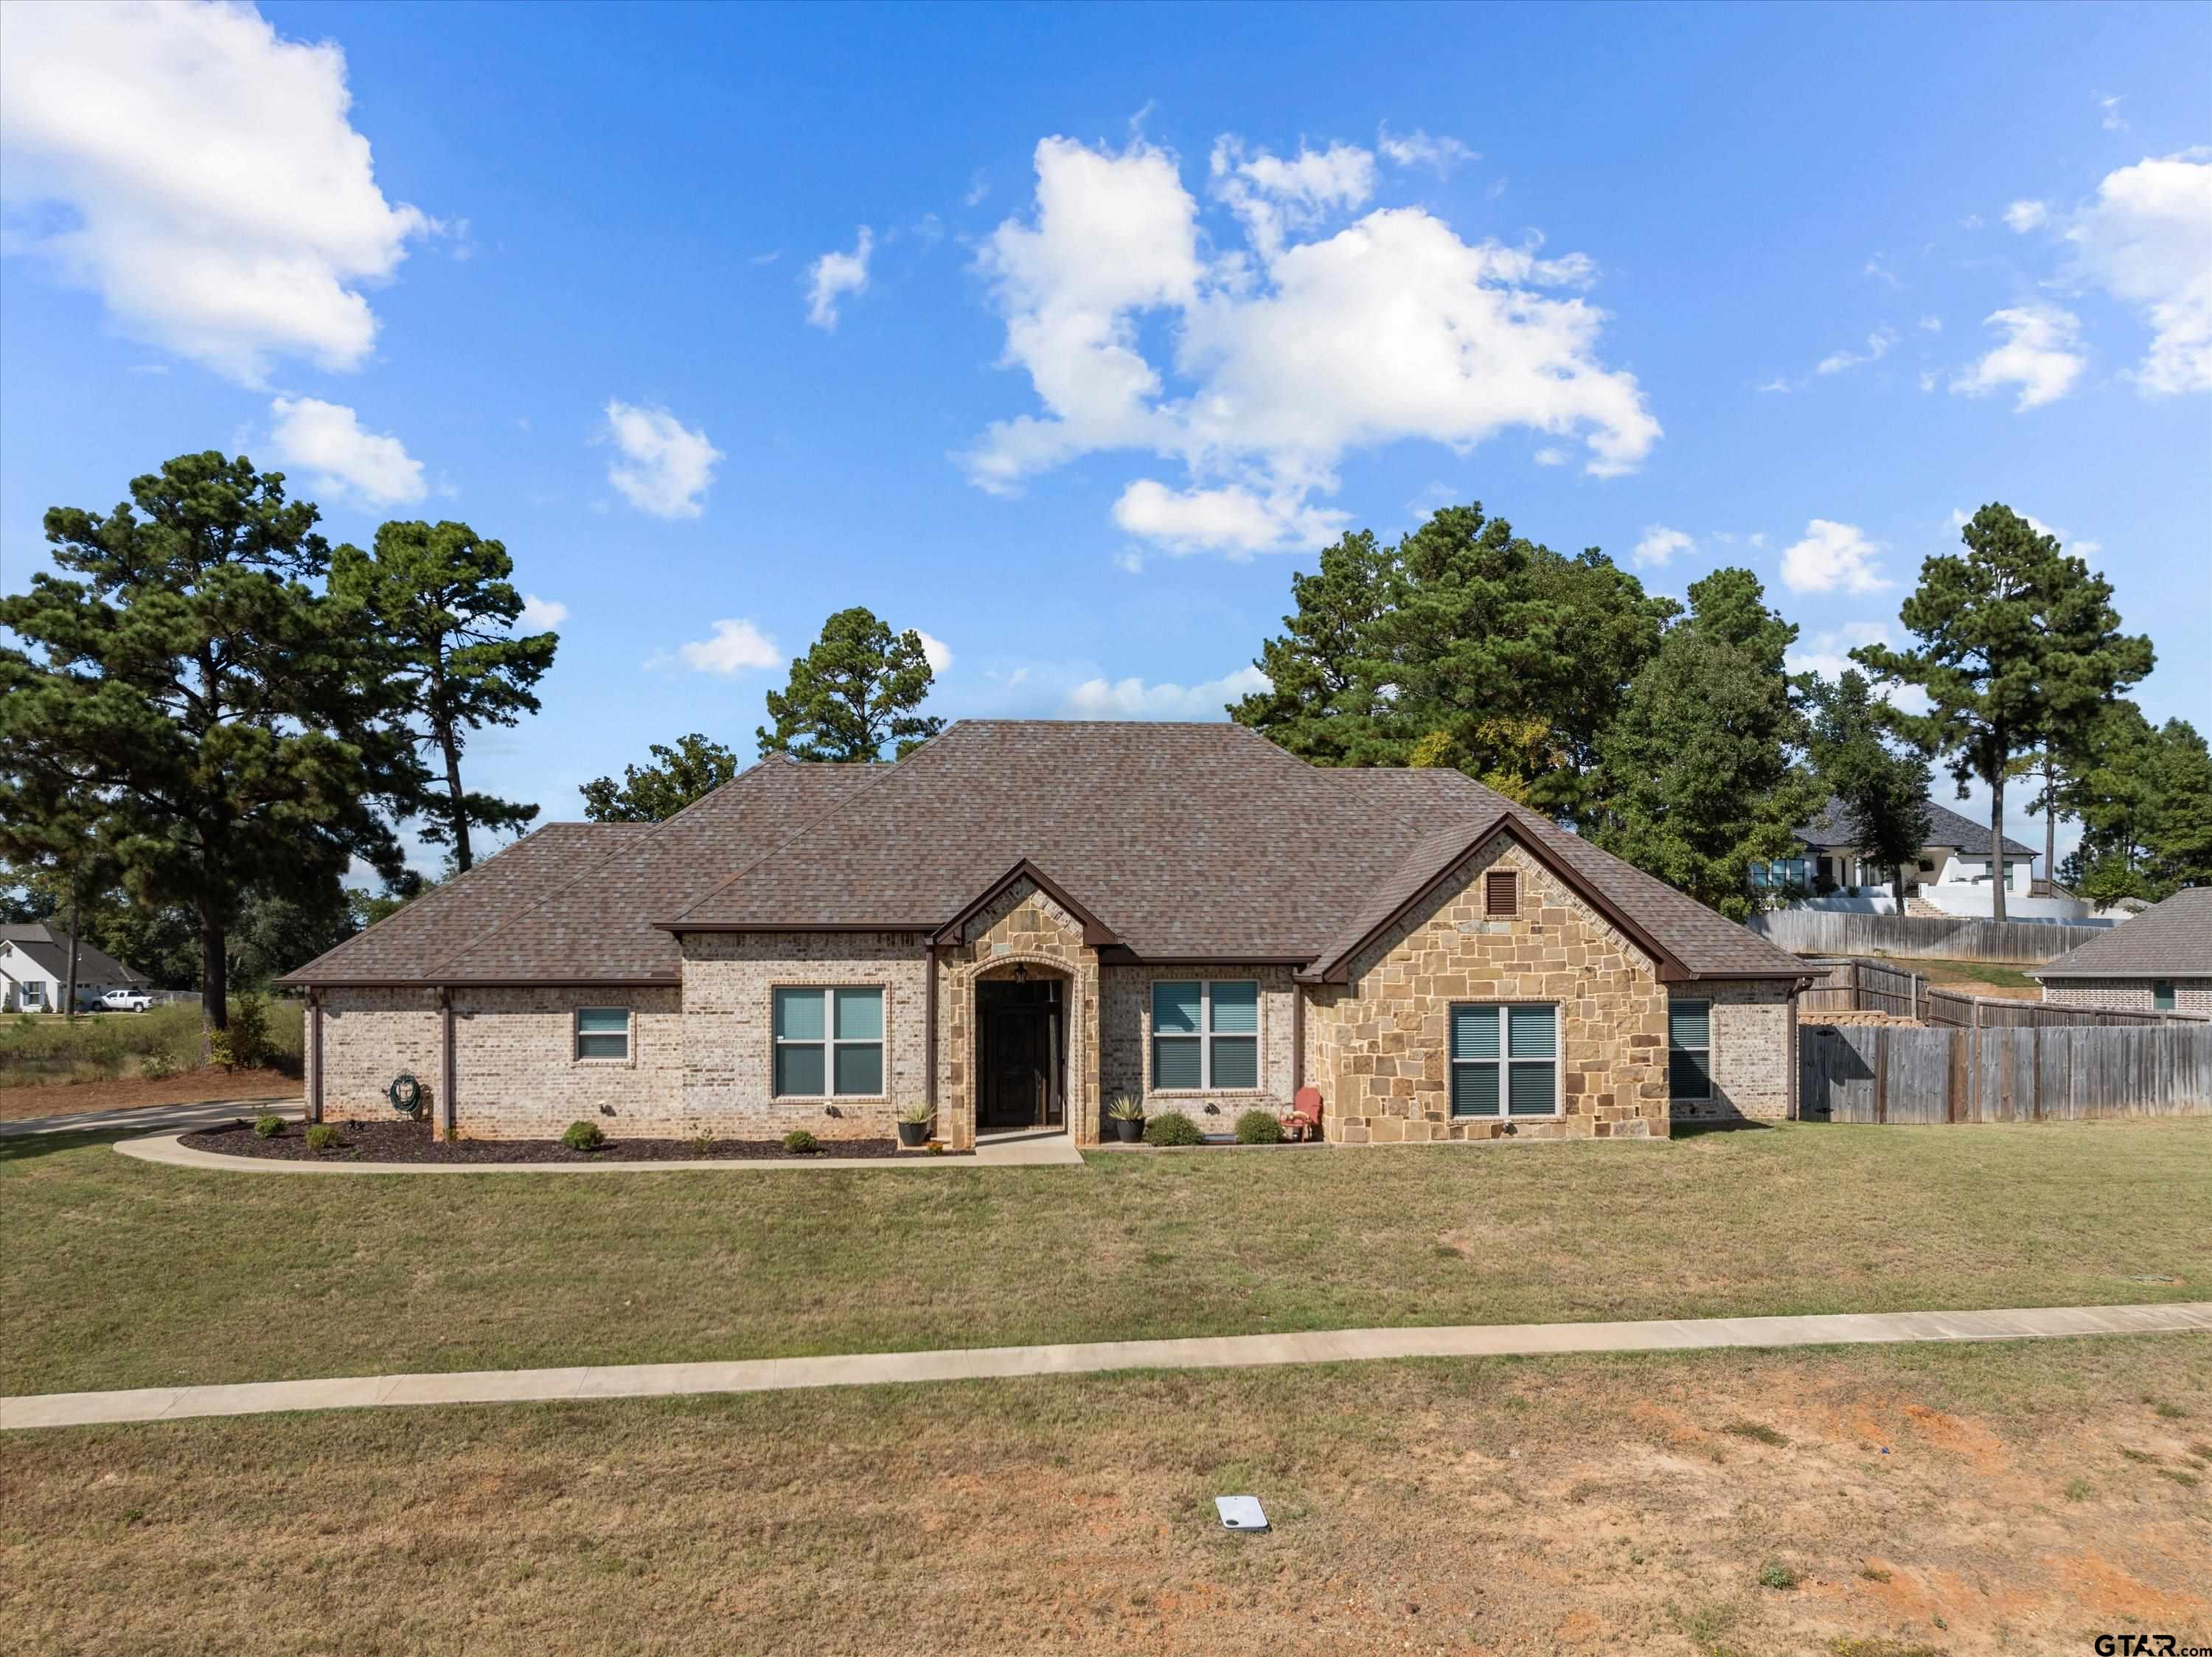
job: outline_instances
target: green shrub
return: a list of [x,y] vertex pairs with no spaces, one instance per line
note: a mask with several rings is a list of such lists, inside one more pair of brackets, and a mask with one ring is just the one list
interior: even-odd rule
[[819,1148],[816,1136],[805,1129],[794,1129],[785,1135],[781,1142],[786,1152],[793,1154],[809,1154],[816,1153]]
[[341,1142],[340,1132],[336,1126],[325,1124],[319,1124],[307,1127],[303,1137],[307,1149],[317,1154],[337,1148]]
[[1237,1142],[1244,1144],[1271,1144],[1281,1142],[1284,1136],[1280,1120],[1274,1112],[1263,1109],[1255,1108],[1241,1112],[1235,1124],[1235,1133]]
[[249,993],[234,998],[229,1002],[228,1027],[210,1033],[210,1045],[211,1062],[224,1070],[258,1069],[266,1063],[271,1055],[269,1008],[266,997]]
[[572,1151],[590,1152],[600,1148],[605,1142],[605,1136],[602,1130],[595,1124],[587,1120],[577,1120],[570,1124],[561,1136],[561,1142]]
[[1146,1144],[1161,1147],[1193,1146],[1202,1142],[1203,1134],[1191,1118],[1182,1112],[1170,1111],[1148,1118],[1142,1138]]
[[1769,1561],[1761,1567],[1757,1579],[1760,1585],[1771,1589],[1784,1590],[1796,1587],[1801,1580],[1799,1573],[1792,1568],[1778,1561]]
[[273,1112],[264,1112],[258,1116],[253,1122],[252,1130],[257,1136],[265,1139],[276,1137],[282,1133],[284,1124],[283,1118]]
[[173,1054],[165,1050],[157,1050],[145,1054],[140,1062],[140,1074],[145,1078],[156,1080],[166,1079],[176,1075],[182,1067]]

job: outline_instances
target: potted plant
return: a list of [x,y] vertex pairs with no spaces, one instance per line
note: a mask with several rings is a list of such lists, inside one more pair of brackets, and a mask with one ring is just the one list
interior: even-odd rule
[[902,1147],[908,1148],[920,1148],[925,1144],[933,1115],[932,1108],[927,1104],[917,1104],[905,1107],[900,1111],[896,1119],[898,1139]]
[[1139,1142],[1142,1138],[1146,1124],[1142,1102],[1133,1094],[1122,1092],[1109,1101],[1106,1115],[1112,1124],[1116,1139],[1121,1142]]

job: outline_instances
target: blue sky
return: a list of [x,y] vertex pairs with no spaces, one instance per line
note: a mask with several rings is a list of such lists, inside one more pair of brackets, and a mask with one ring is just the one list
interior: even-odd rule
[[1816,666],[1887,627],[1924,556],[1956,546],[1954,515],[2001,499],[2085,547],[2160,660],[2138,696],[2153,717],[2212,714],[2212,8],[944,9],[264,5],[143,10],[85,4],[1,14],[0,588],[44,568],[43,509],[112,504],[133,474],[188,448],[241,448],[322,503],[331,537],[364,541],[386,517],[459,517],[510,547],[520,588],[565,614],[541,718],[478,740],[470,783],[578,815],[577,785],[694,728],[749,752],[763,694],[833,608],[863,602],[949,653],[933,704],[943,714],[1213,716],[1287,606],[1288,576],[1344,524],[1397,534],[1437,503],[1474,499],[1557,548],[1600,545],[1664,593],[1724,563],[1756,570]]

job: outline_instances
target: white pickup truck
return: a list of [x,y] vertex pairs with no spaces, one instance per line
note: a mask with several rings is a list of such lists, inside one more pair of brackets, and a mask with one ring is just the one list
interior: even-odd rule
[[116,989],[107,992],[100,998],[99,1004],[104,1010],[123,1012],[138,1012],[147,1010],[153,1003],[150,996],[143,991],[129,989]]

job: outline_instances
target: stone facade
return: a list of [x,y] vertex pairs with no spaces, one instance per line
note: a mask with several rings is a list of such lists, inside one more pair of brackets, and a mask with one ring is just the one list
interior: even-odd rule
[[[1292,969],[1280,966],[1246,966],[1234,965],[1210,966],[1115,965],[1105,967],[1101,1035],[1104,1096],[1109,1100],[1126,1091],[1145,1101],[1149,1114],[1182,1110],[1207,1132],[1229,1132],[1237,1114],[1250,1108],[1288,1108],[1295,1090],[1296,986]],[[1158,980],[1188,981],[1200,978],[1254,980],[1259,984],[1259,1086],[1250,1090],[1187,1090],[1155,1088],[1152,1084],[1152,984]]]
[[2084,978],[2047,980],[2043,984],[2042,999],[2052,1002],[2075,1006],[2109,1008],[2135,1011],[2154,1011],[2155,983],[2172,983],[2174,991],[2173,1010],[2212,1014],[2212,978],[2177,977],[2162,979],[2147,977],[2141,978]]
[[1063,978],[1069,986],[1063,992],[1066,1085],[1064,1111],[1077,1145],[1095,1145],[1099,1141],[1102,1105],[1099,1031],[1101,977],[1097,951],[1085,943],[1082,923],[1026,878],[1015,881],[964,924],[959,941],[940,947],[938,1133],[955,1149],[973,1145],[975,1132],[979,1034],[975,1016],[976,982],[1011,975],[1018,966]]
[[1783,1118],[1792,1115],[1795,1005],[1789,982],[1774,980],[1702,981],[1671,986],[1674,997],[1709,1002],[1711,1089],[1710,1099],[1671,1100],[1672,1119],[1698,1122]]
[[[1397,1142],[1516,1136],[1530,1138],[1662,1136],[1668,1131],[1666,987],[1658,981],[1655,962],[1509,836],[1496,836],[1464,860],[1425,909],[1403,919],[1352,960],[1348,984],[1318,987],[1306,1018],[1307,1080],[1323,1092],[1325,1136],[1337,1143]],[[1455,1002],[1529,1002],[1557,1006],[1562,1109],[1557,1117],[1455,1118],[1450,1114],[1447,1062],[1449,1008]],[[1498,920],[1485,913],[1483,875],[1495,868],[1518,874],[1517,913]]]
[[[683,1106],[685,1118],[708,1131],[730,1136],[774,1139],[802,1127],[819,1138],[890,1137],[900,1109],[925,1101],[927,969],[922,935],[908,933],[683,933]],[[875,1096],[776,1097],[774,1091],[773,992],[778,988],[879,987],[883,991],[884,1093]]]

